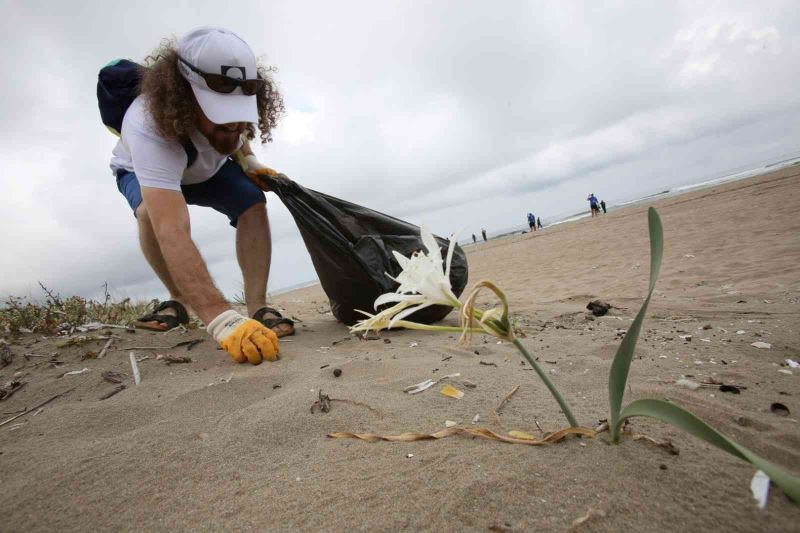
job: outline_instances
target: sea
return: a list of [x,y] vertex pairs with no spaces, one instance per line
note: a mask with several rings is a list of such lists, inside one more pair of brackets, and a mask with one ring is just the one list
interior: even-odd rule
[[[747,168],[730,170],[711,177],[701,178],[701,181],[692,181],[663,190],[642,196],[627,199],[606,205],[608,211],[641,203],[652,201],[682,194],[692,191],[711,187],[725,183],[744,179],[795,165],[800,165],[800,155],[790,158],[784,159]],[[559,225],[589,217],[592,213],[587,209],[577,212],[568,212],[555,215],[547,224],[543,224],[543,228]],[[494,238],[500,238],[530,230],[527,224],[520,224],[505,228],[497,229],[492,232]],[[471,239],[464,239],[459,241],[460,245],[472,245]]]

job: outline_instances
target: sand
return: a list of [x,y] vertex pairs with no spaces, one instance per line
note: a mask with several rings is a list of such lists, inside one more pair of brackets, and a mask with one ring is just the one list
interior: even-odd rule
[[[233,364],[203,332],[126,333],[103,360],[79,360],[88,349],[98,351],[103,342],[56,351],[55,340],[27,334],[13,342],[14,363],[0,371],[3,383],[19,371],[28,385],[0,405],[0,413],[11,413],[73,388],[39,412],[0,427],[0,527],[3,531],[170,530],[291,530],[564,531],[590,510],[596,511],[576,531],[800,531],[800,509],[774,486],[766,510],[759,510],[748,489],[755,468],[667,425],[644,419],[634,419],[633,430],[659,440],[669,439],[680,452],[677,456],[649,443],[628,438],[620,445],[609,445],[607,434],[538,448],[459,436],[416,443],[373,443],[325,438],[332,430],[389,433],[442,430],[447,419],[469,426],[477,413],[481,424],[502,433],[515,428],[537,435],[566,426],[557,405],[511,345],[477,335],[470,346],[458,346],[455,335],[410,331],[385,332],[381,340],[357,341],[331,317],[319,286],[277,296],[276,303],[298,319],[298,335],[283,341],[280,362],[255,366]],[[756,452],[800,475],[800,369],[789,375],[779,372],[786,358],[800,359],[800,168],[792,168],[655,202],[663,218],[666,246],[663,269],[633,365],[626,398],[670,398]],[[485,277],[504,287],[528,345],[564,393],[581,423],[591,428],[608,415],[607,379],[610,362],[646,291],[649,258],[645,203],[529,234],[511,236],[467,247],[472,284]],[[408,385],[458,371],[462,376],[451,383],[466,392],[460,401],[439,394],[440,385],[413,397],[401,392]],[[194,349],[133,350],[141,358],[142,385],[132,385],[128,346],[169,345],[188,339],[203,339]],[[693,391],[674,384],[685,374],[704,382],[711,378],[747,387],[738,396],[707,386]],[[115,386],[100,378],[103,370],[125,371],[128,388],[107,400],[98,399]],[[590,320],[584,306],[597,297],[618,307],[605,317]],[[55,351],[66,365],[56,368],[23,359],[22,352],[46,354]],[[320,390],[336,399],[328,413],[309,412]],[[192,363],[167,366],[155,354],[189,355]],[[497,417],[493,409],[518,384],[520,388]],[[774,401],[791,409],[787,418],[769,412]],[[87,367],[87,374],[59,377],[62,373]],[[752,348],[754,341],[770,342],[771,350]],[[462,377],[478,385],[467,389]]]

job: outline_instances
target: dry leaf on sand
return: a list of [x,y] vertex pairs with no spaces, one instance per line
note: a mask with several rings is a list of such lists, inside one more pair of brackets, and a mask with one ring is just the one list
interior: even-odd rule
[[494,432],[487,428],[472,428],[452,427],[432,433],[420,433],[408,432],[397,435],[381,435],[370,433],[334,432],[326,435],[331,438],[341,439],[348,438],[361,440],[369,442],[388,441],[409,442],[423,440],[436,440],[459,434],[465,434],[515,444],[540,445],[558,442],[570,435],[581,435],[594,438],[595,434],[593,430],[581,427],[566,428],[550,434],[541,439],[529,438],[519,438],[501,435]]
[[534,435],[521,431],[516,430],[508,431],[508,435],[515,438],[529,440],[536,440],[536,437]]

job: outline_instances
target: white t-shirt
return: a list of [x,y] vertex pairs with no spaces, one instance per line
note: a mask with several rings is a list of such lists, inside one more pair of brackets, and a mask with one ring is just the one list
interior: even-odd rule
[[220,154],[210,144],[206,137],[196,130],[190,133],[190,137],[197,151],[197,157],[193,164],[187,168],[188,156],[183,146],[178,141],[166,141],[157,132],[151,116],[145,105],[144,97],[140,95],[131,104],[124,117],[120,139],[114,149],[110,165],[112,172],[116,175],[119,168],[134,172],[141,186],[181,191],[181,185],[196,184],[207,180],[214,176],[228,159],[227,155]]

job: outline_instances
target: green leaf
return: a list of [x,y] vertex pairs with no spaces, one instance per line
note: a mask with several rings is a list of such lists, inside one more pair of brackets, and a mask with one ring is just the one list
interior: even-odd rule
[[623,420],[635,416],[643,416],[657,419],[677,427],[737,457],[750,463],[761,470],[795,502],[800,502],[800,478],[793,476],[778,466],[760,457],[717,431],[691,413],[676,405],[662,400],[644,399],[632,402],[622,411],[621,407],[632,358],[641,328],[660,270],[663,254],[663,232],[660,218],[656,210],[651,207],[648,211],[648,215],[651,251],[650,280],[648,294],[641,308],[623,339],[612,363],[609,380],[610,428],[613,442],[619,441]]
[[634,416],[643,416],[657,419],[677,427],[733,455],[750,463],[757,468],[761,470],[795,502],[800,502],[800,478],[793,476],[777,465],[760,457],[746,448],[736,443],[707,424],[688,411],[674,404],[662,400],[650,399],[642,399],[630,403],[621,413],[616,423],[618,427],[612,428],[618,433],[624,420]]
[[651,258],[650,263],[650,275],[649,290],[644,303],[627,332],[620,345],[612,363],[609,379],[610,426],[612,429],[612,440],[617,443],[619,439],[618,422],[631,362],[644,318],[659,274],[663,255],[663,231],[660,218],[656,210],[650,206],[648,213]]

